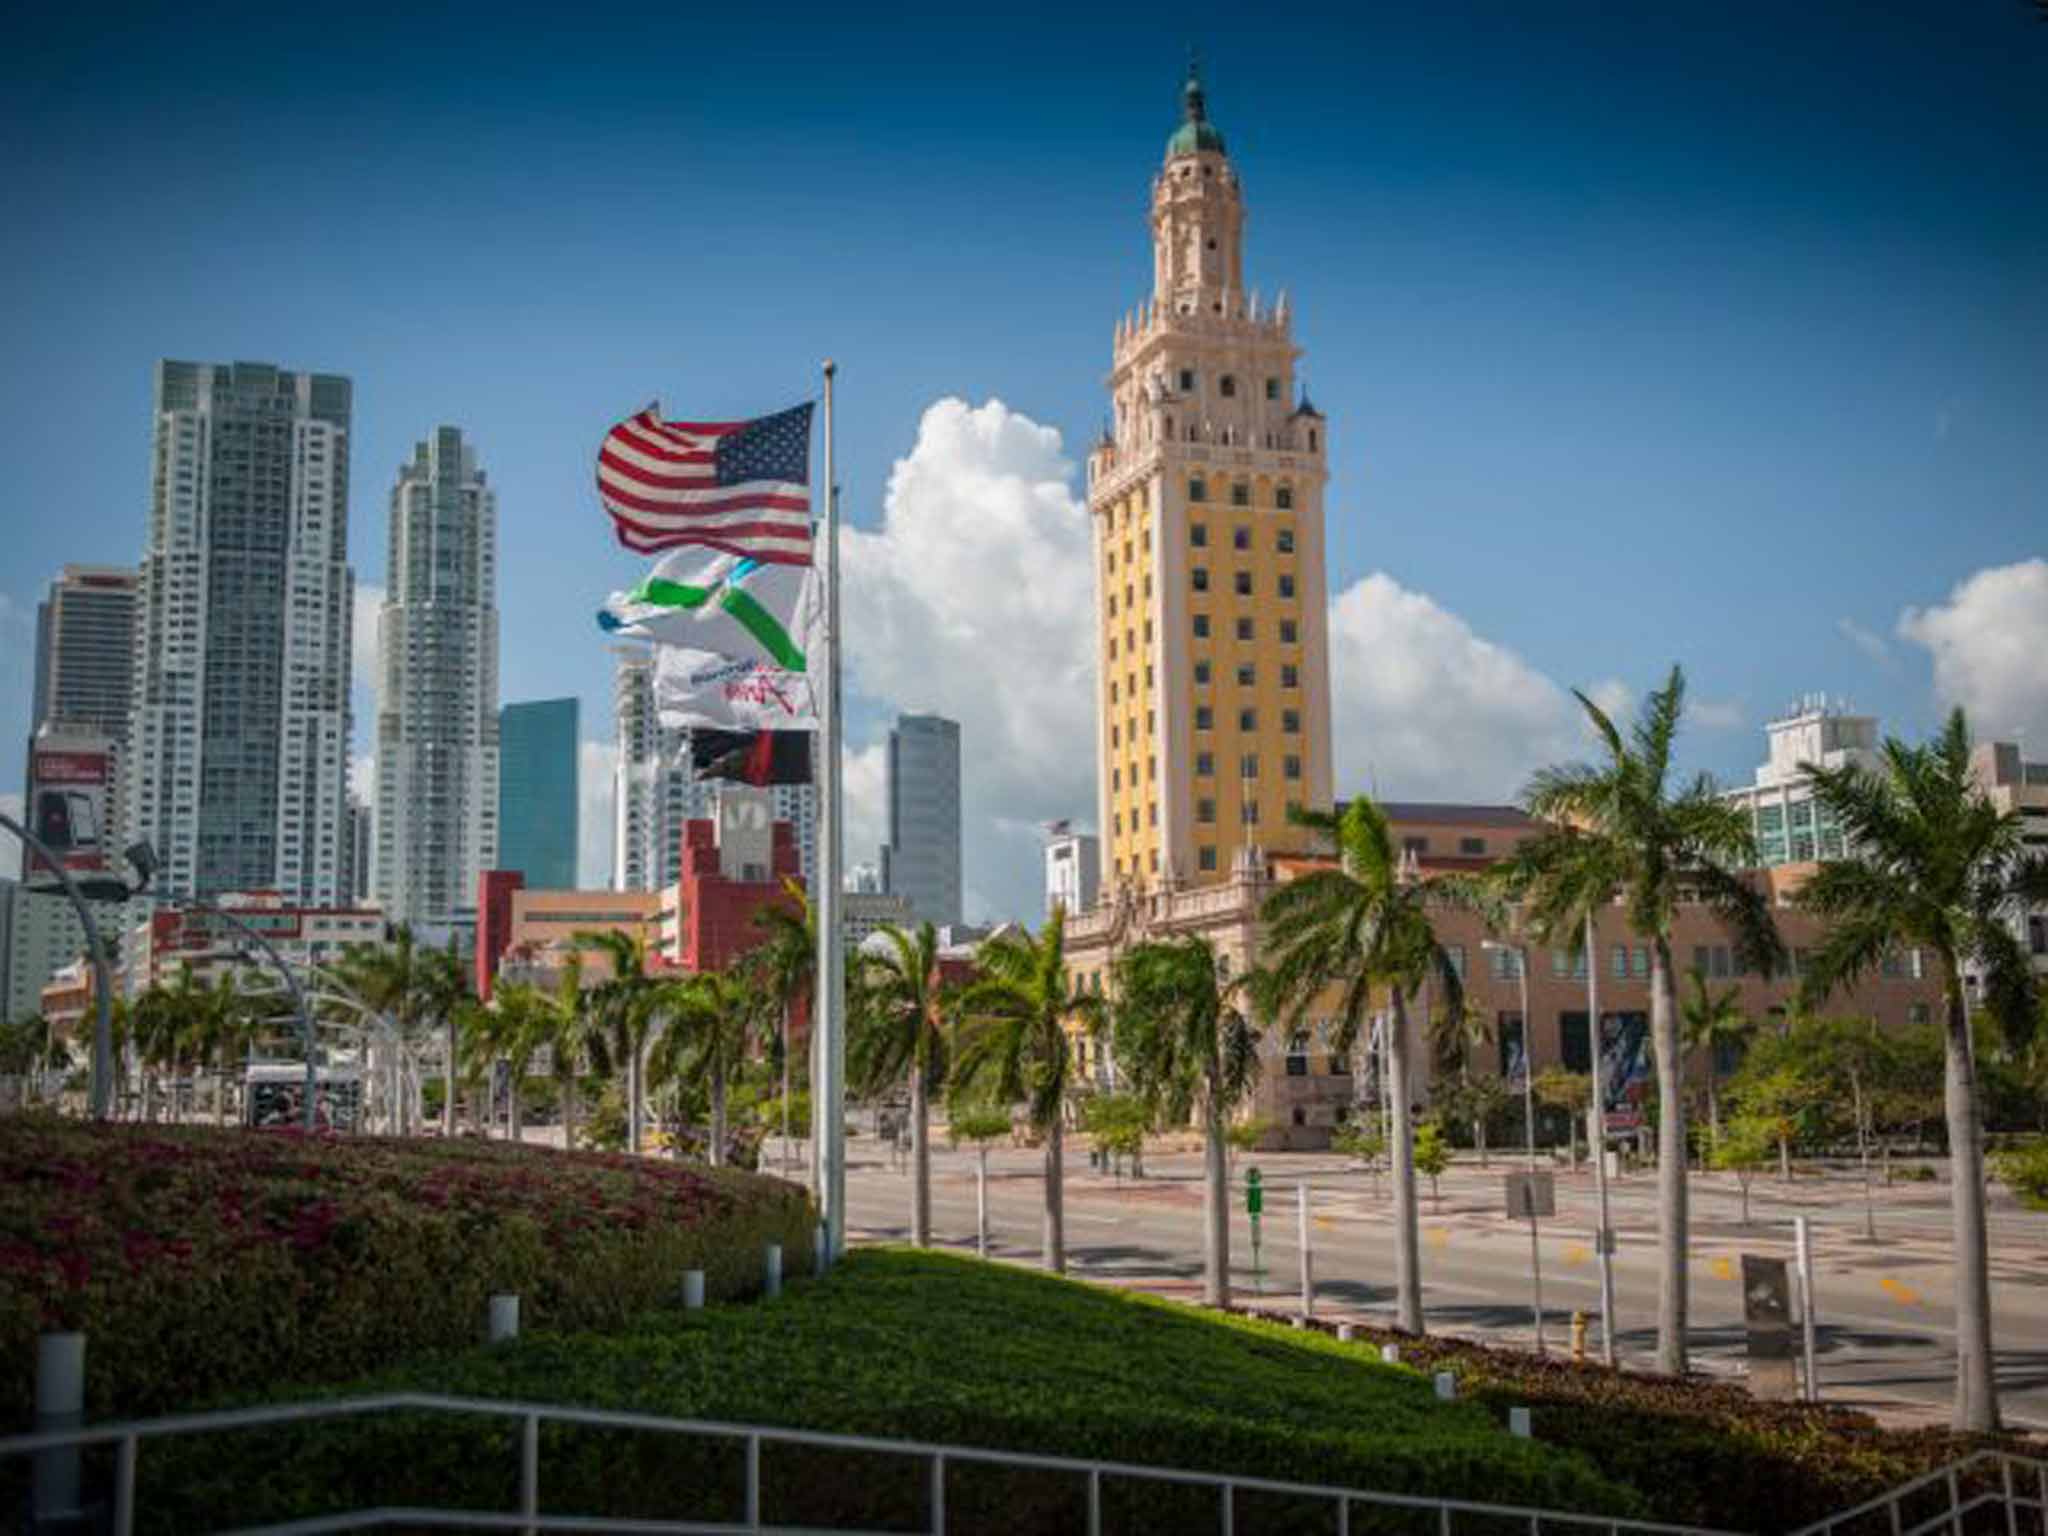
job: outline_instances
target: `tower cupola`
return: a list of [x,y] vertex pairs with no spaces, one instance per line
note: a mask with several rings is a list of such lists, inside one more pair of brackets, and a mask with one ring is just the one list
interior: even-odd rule
[[1166,149],[1167,159],[1202,153],[1227,154],[1223,134],[1207,119],[1205,95],[1201,84],[1197,66],[1191,61],[1188,76],[1183,89],[1184,120],[1169,139]]

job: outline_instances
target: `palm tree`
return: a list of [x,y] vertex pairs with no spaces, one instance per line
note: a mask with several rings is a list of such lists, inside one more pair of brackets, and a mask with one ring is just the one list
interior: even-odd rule
[[403,1049],[409,1055],[416,1051],[418,1038],[438,1027],[445,1029],[444,1135],[455,1135],[455,1080],[459,1051],[456,1018],[457,1004],[472,993],[454,952],[419,947],[408,924],[395,926],[389,943],[348,945],[334,965],[338,975],[357,997],[391,1021]]
[[1311,1006],[1335,1019],[1334,1054],[1348,1054],[1372,1009],[1377,988],[1389,999],[1391,1018],[1385,1047],[1394,1131],[1389,1154],[1393,1175],[1397,1285],[1396,1328],[1423,1333],[1407,1003],[1428,981],[1441,991],[1444,1007],[1453,1017],[1464,1014],[1463,984],[1451,954],[1435,937],[1430,912],[1440,907],[1490,908],[1484,889],[1449,876],[1421,881],[1404,870],[1383,810],[1363,794],[1335,813],[1296,811],[1291,818],[1329,838],[1338,855],[1338,866],[1311,871],[1280,886],[1264,904],[1265,951],[1276,1005],[1290,1026],[1297,1026]]
[[1037,936],[1021,928],[1005,930],[981,946],[976,957],[981,977],[960,996],[961,1031],[953,1078],[955,1088],[976,1091],[1004,1106],[1024,1101],[1030,1123],[1039,1131],[1045,1148],[1043,1262],[1053,1273],[1065,1274],[1063,1156],[1063,1117],[1073,1071],[1073,1055],[1065,1029],[1069,1020],[1100,1034],[1107,1017],[1102,998],[1070,984],[1064,957],[1065,909],[1058,904]]
[[623,1072],[628,1112],[628,1151],[637,1155],[642,1148],[644,1111],[643,1096],[645,1050],[657,1016],[654,978],[649,975],[647,943],[639,933],[613,930],[576,933],[573,943],[603,953],[611,963],[611,975],[594,989],[591,1001],[594,1027],[585,1038],[594,1062],[601,1075]]
[[1190,935],[1179,940],[1139,943],[1119,958],[1115,967],[1117,1061],[1128,1075],[1132,1089],[1154,1114],[1179,1124],[1200,1113],[1205,1141],[1205,1304],[1226,1307],[1230,1298],[1226,1125],[1251,1092],[1259,1072],[1258,1044],[1261,1036],[1245,1009],[1255,999],[1263,1016],[1266,999],[1263,974],[1255,971],[1232,979],[1210,940]]
[[193,1041],[198,1061],[211,1068],[215,1084],[214,1103],[216,1124],[226,1124],[227,1084],[235,1062],[246,1055],[261,1005],[258,997],[241,989],[239,970],[223,970],[211,988],[202,989],[195,1010]]
[[574,1150],[578,1111],[578,1071],[593,1029],[591,998],[582,985],[582,964],[580,954],[571,953],[558,975],[556,992],[546,1013],[541,1016],[542,1044],[548,1047],[550,1072],[560,1095],[564,1150]]
[[1980,1117],[1966,971],[1982,975],[1982,1000],[2010,1048],[2023,1048],[2039,1022],[2037,984],[2014,928],[2028,908],[2048,901],[2048,858],[2027,852],[2017,812],[2000,813],[1971,775],[1968,724],[1958,708],[1935,739],[1919,747],[1888,738],[1879,768],[1803,766],[1820,809],[1839,826],[1851,856],[1825,862],[1800,893],[1800,902],[1828,925],[1804,987],[1816,999],[1856,980],[1897,946],[1915,946],[1931,956],[1945,999],[1946,1116],[1951,1150],[1958,1362],[1954,1423],[1958,1430],[1988,1432],[2000,1427],[1994,1370]]
[[754,922],[767,936],[758,951],[768,987],[779,1004],[779,1032],[776,1044],[781,1061],[782,1177],[790,1177],[792,1156],[789,1117],[792,1090],[792,1029],[795,1013],[800,1007],[807,1018],[815,1018],[813,983],[818,953],[815,916],[802,884],[786,878],[784,884],[787,901],[767,904],[756,912]]
[[652,1085],[683,1084],[702,1085],[709,1103],[708,1163],[724,1167],[727,1136],[727,1088],[777,1004],[776,994],[760,985],[744,963],[722,972],[706,972],[656,983],[654,1007],[664,1024],[649,1053],[648,1074]]
[[144,1120],[156,1119],[156,1099],[151,1093],[151,1069],[169,1080],[167,1113],[175,1117],[177,1071],[184,1051],[201,1029],[207,989],[196,984],[190,964],[181,961],[170,986],[152,985],[138,997],[133,1019],[133,1034],[143,1068]]
[[892,925],[879,929],[884,945],[859,955],[860,983],[850,990],[859,1003],[849,1074],[867,1095],[884,1092],[908,1076],[912,1136],[912,1242],[921,1248],[930,1244],[930,1173],[929,1090],[944,1077],[948,1024],[954,1000],[940,978],[935,928],[927,921],[912,934]]
[[1733,871],[1755,863],[1755,839],[1746,814],[1722,800],[1704,774],[1673,793],[1671,755],[1684,707],[1684,673],[1674,665],[1664,686],[1650,694],[1629,738],[1583,693],[1576,694],[1605,752],[1605,763],[1555,766],[1538,771],[1523,794],[1525,810],[1551,827],[1523,846],[1502,877],[1527,899],[1530,927],[1544,936],[1579,932],[1584,915],[1619,893],[1631,929],[1651,946],[1650,1025],[1658,1088],[1660,1247],[1658,1369],[1680,1376],[1688,1370],[1687,1160],[1681,1047],[1670,936],[1680,902],[1701,901],[1721,919],[1743,964],[1769,977],[1781,964],[1784,952],[1765,892]]
[[1707,1060],[1706,1089],[1711,1145],[1718,1148],[1720,1129],[1718,1094],[1719,1062],[1722,1050],[1743,1047],[1756,1032],[1756,1023],[1740,1007],[1740,988],[1732,986],[1717,994],[1710,989],[1706,974],[1695,966],[1688,974],[1689,992],[1681,1006],[1681,1040],[1684,1051],[1703,1051]]

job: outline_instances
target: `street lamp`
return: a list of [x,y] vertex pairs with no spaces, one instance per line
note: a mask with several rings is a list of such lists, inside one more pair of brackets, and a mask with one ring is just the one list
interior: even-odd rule
[[[1524,1083],[1525,1143],[1528,1170],[1533,1175],[1536,1170],[1534,1120],[1532,1026],[1529,1007],[1527,950],[1525,946],[1509,944],[1491,939],[1482,939],[1483,950],[1513,955],[1519,988],[1520,1014],[1520,1042]],[[1546,1353],[1540,1271],[1539,1219],[1535,1214],[1532,1199],[1530,1222],[1535,1347],[1539,1355]]]

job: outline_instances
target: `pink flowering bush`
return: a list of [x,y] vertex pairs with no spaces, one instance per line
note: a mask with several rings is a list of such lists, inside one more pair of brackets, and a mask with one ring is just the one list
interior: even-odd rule
[[101,1124],[36,1116],[0,1118],[0,1427],[23,1428],[31,1415],[35,1337],[46,1330],[86,1331],[89,1412],[93,1417],[167,1412],[231,1392],[349,1377],[423,1352],[477,1343],[491,1292],[519,1292],[525,1329],[608,1329],[676,1294],[683,1269],[704,1268],[711,1297],[742,1294],[758,1285],[762,1244],[780,1241],[792,1273],[808,1265],[813,1220],[805,1191],[769,1177],[645,1159],[473,1141],[393,1140],[234,1129]]

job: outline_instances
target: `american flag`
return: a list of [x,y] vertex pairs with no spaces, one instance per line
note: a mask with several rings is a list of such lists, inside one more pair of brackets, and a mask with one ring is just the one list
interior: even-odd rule
[[718,423],[663,422],[653,406],[611,428],[598,455],[597,488],[622,544],[645,553],[694,544],[765,562],[808,565],[812,557],[808,464],[812,404],[747,421]]

